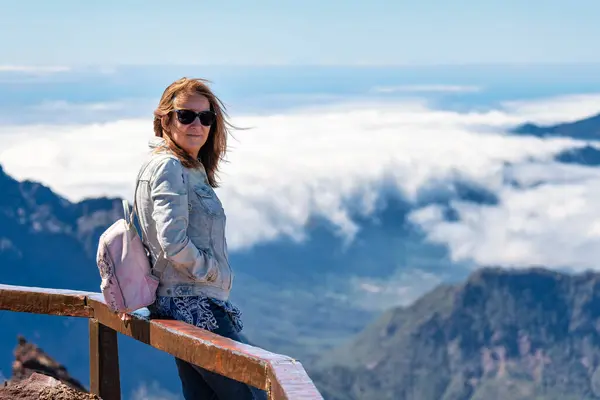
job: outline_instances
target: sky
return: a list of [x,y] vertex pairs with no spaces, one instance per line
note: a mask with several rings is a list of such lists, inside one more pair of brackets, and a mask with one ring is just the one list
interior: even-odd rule
[[213,2],[176,0],[167,2],[132,0],[106,0],[99,2],[72,0],[0,0],[0,68],[19,67],[143,64],[314,65],[366,65],[500,63],[600,63],[600,25],[596,22],[600,11],[600,2],[593,0],[481,0],[464,0],[457,2],[442,0],[362,0],[306,0],[302,1],[272,0],[241,1],[235,0]]
[[[229,104],[234,125],[252,129],[234,132],[218,192],[228,212],[228,242],[235,251],[285,236],[302,240],[309,219],[317,215],[329,219],[349,241],[358,229],[347,208],[349,200],[360,200],[367,214],[373,211],[382,183],[390,183],[414,206],[408,220],[422,229],[429,241],[445,245],[453,261],[510,266],[541,264],[549,267],[596,268],[600,251],[600,212],[597,206],[600,168],[555,162],[558,153],[586,145],[569,139],[516,137],[506,133],[510,127],[527,122],[549,124],[585,118],[600,111],[600,53],[598,49],[600,1],[477,1],[465,0],[460,4],[433,0],[384,2],[318,1],[187,2],[105,1],[0,2],[0,63],[0,165],[14,178],[40,181],[71,201],[105,195],[131,198],[135,174],[147,151],[152,111],[167,82],[203,69],[214,81],[219,95]],[[448,221],[440,204],[420,202],[420,195],[433,189],[445,192],[457,180],[471,182],[498,196],[498,205],[469,204],[449,199],[460,220]],[[452,66],[355,69],[348,65],[463,64],[496,64],[490,68]],[[548,67],[548,63],[599,63],[591,66]],[[306,68],[304,64],[347,66],[331,68]],[[506,181],[507,175],[521,185],[518,189]],[[505,67],[511,63],[525,63],[529,67]],[[189,68],[190,63],[214,67]],[[293,68],[264,67],[275,64]]]

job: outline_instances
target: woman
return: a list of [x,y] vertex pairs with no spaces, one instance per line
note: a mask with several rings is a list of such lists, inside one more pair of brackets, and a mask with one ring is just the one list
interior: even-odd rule
[[[228,259],[225,231],[225,214],[220,201],[213,189],[217,184],[216,173],[225,153],[229,125],[223,105],[202,80],[182,78],[167,87],[154,114],[154,132],[156,137],[150,142],[151,154],[140,170],[136,195],[138,214],[143,240],[149,251],[155,272],[160,281],[157,293],[157,301],[149,308],[156,317],[181,320],[240,342],[245,342],[240,334],[242,327],[239,310],[228,301],[233,281],[233,275]],[[265,392],[177,359],[176,361],[185,399],[266,399]]]

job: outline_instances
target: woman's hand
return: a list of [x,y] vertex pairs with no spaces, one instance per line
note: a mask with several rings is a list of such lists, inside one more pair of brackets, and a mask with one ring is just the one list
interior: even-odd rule
[[130,315],[127,313],[120,313],[122,312],[118,313],[119,316],[122,321],[128,321],[132,319],[131,315]]

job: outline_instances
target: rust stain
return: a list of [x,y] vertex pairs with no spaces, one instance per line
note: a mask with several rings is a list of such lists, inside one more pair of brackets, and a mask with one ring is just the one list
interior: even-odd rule
[[306,373],[301,363],[287,356],[269,352],[263,349],[234,341],[180,321],[159,319],[148,321],[135,318],[126,324],[107,308],[103,301],[89,299],[90,303],[95,311],[95,318],[102,323],[123,334],[127,335],[184,360],[217,373],[268,391],[272,391],[273,399],[323,399]]
[[191,363],[201,366],[206,369],[262,389],[267,389],[267,379],[266,375],[270,360],[286,360],[290,358],[274,354],[258,348],[240,343],[185,323],[180,321],[166,320],[154,320],[148,321],[134,317],[126,324],[114,313],[109,310],[104,303],[94,299],[88,299],[89,304],[94,308],[94,317],[101,323],[122,334],[129,336]]
[[87,298],[88,292],[84,292],[65,290],[34,288],[6,285],[0,285],[0,310],[63,316],[86,317],[91,317],[93,310],[87,306]]

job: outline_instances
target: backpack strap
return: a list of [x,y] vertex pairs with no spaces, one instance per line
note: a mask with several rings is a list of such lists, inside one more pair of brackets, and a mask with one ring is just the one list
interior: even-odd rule
[[[131,212],[129,215],[129,224],[133,224],[134,219],[137,213],[138,208],[137,207],[137,193],[139,185],[140,179],[143,174],[151,163],[152,159],[151,159],[146,162],[146,163],[142,169],[141,168],[136,179],[136,183],[134,193],[134,198],[133,209],[132,207]],[[142,237],[141,231],[140,233],[140,237]]]
[[[142,239],[143,244],[143,238],[142,231],[138,232],[134,225],[134,218],[138,215],[137,198],[137,193],[141,176],[142,176],[150,164],[158,158],[171,158],[171,154],[161,154],[163,155],[156,156],[147,161],[143,168],[141,168],[136,179],[136,183],[134,193],[134,203],[130,213],[129,210],[129,204],[127,200],[123,200],[123,203],[125,215],[125,219],[130,229],[134,229],[138,233]],[[167,260],[164,256],[164,251],[161,249],[155,263],[152,267],[152,273],[160,280],[165,269],[168,264]]]
[[[165,254],[162,248],[160,254],[157,258],[157,260],[153,268],[153,273],[160,281],[162,278],[162,274],[164,270],[168,264],[168,260],[164,257],[160,257]],[[186,168],[183,168],[183,172],[182,176],[184,181],[184,188],[185,186],[188,193],[189,193],[188,181],[189,182]]]
[[[134,193],[134,200],[133,207],[129,213],[129,204],[125,205],[126,200],[124,200],[125,213],[126,217],[126,222],[131,225],[132,225],[135,217],[138,213],[137,200],[137,193],[139,185],[140,179],[143,174],[151,163],[158,158],[170,158],[170,155],[163,154],[156,157],[154,157],[147,161],[143,168],[141,168],[136,179],[136,183]],[[140,237],[142,237],[142,233],[140,231]]]

